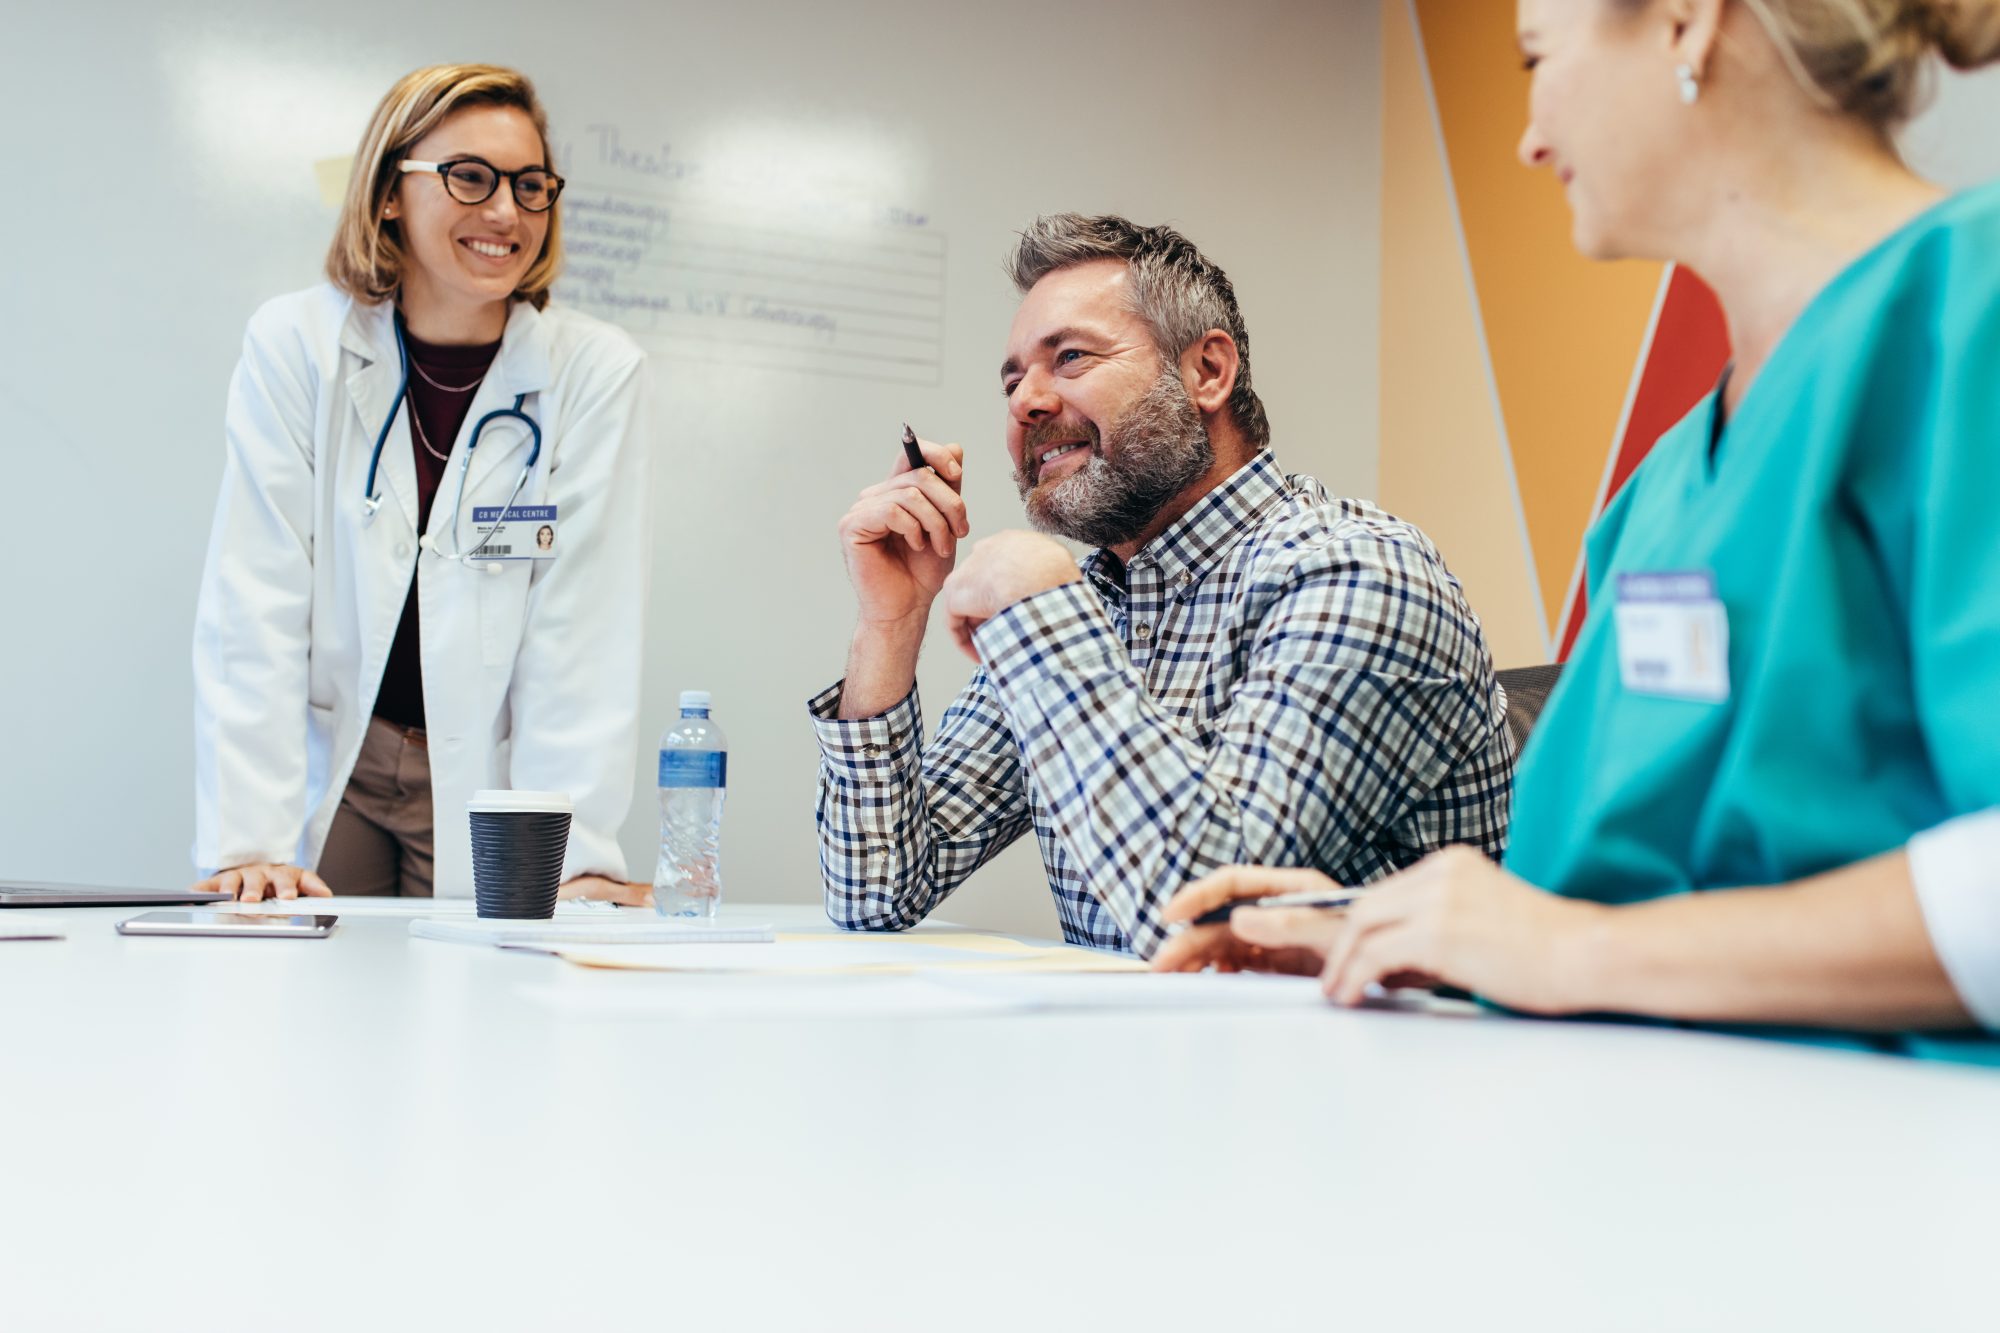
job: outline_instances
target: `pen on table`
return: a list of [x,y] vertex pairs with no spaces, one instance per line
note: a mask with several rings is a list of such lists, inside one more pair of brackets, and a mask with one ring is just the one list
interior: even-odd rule
[[911,469],[920,470],[929,466],[923,454],[913,430],[906,421],[903,426],[902,445]]
[[1360,895],[1352,887],[1333,890],[1293,892],[1250,899],[1233,900],[1200,915],[1191,921],[1190,925],[1225,924],[1236,909],[1244,907],[1269,908],[1292,907],[1332,911],[1346,909]]

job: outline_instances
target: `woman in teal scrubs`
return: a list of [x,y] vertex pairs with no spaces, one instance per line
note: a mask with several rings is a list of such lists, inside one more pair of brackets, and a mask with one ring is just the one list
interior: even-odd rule
[[[1590,534],[1590,618],[1521,766],[1505,869],[1464,848],[1442,853],[1372,890],[1342,919],[1308,911],[1240,910],[1227,925],[1188,928],[1155,965],[1312,968],[1338,1002],[1357,1003],[1371,984],[1423,979],[1465,987],[1505,1007],[1546,1014],[1609,1012],[1709,1023],[1870,1034],[1874,1043],[1994,1058],[2000,1043],[1913,1037],[2000,1025],[2000,860],[1966,850],[1995,843],[1991,820],[1950,821],[2000,804],[2000,184],[1949,197],[1905,168],[1892,144],[1933,54],[1967,68],[2000,58],[2000,4],[1981,0],[1521,0],[1520,45],[1535,78],[1522,160],[1555,172],[1567,190],[1578,248],[1594,258],[1647,257],[1688,264],[1717,291],[1736,355],[1719,389],[1664,437]],[[1168,914],[1184,921],[1235,898],[1326,884],[1309,871],[1238,868],[1190,886]]]

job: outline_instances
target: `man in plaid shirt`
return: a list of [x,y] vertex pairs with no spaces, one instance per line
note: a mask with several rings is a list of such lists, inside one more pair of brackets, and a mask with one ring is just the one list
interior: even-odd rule
[[[1180,886],[1226,864],[1312,866],[1347,884],[1372,881],[1452,842],[1503,852],[1515,755],[1482,629],[1438,553],[1422,532],[1362,502],[1333,498],[1311,477],[1284,475],[1268,450],[1269,424],[1251,384],[1247,337],[1229,279],[1173,229],[1066,214],[1039,219],[1023,236],[1011,268],[1022,297],[1001,374],[1014,476],[1035,527],[1098,548],[1080,564],[1055,539],[1017,530],[980,541],[959,564],[956,544],[968,534],[959,446],[921,443],[925,462],[864,491],[839,527],[860,611],[845,678],[809,701],[823,749],[817,815],[827,912],[848,929],[895,930],[915,925],[977,868],[1032,826],[1068,941],[1153,955],[1167,937],[1160,910]],[[932,603],[941,596],[958,644],[981,665],[927,747],[913,679]]]

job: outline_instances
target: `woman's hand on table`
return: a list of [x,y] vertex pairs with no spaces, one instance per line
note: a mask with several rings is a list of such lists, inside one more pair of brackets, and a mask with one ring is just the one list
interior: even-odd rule
[[316,873],[294,865],[279,863],[251,863],[224,870],[193,885],[191,892],[225,892],[243,902],[257,902],[264,899],[289,900],[301,897],[331,897],[333,892]]
[[[1586,958],[1593,932],[1609,908],[1550,895],[1509,874],[1475,849],[1454,846],[1433,854],[1408,870],[1373,885],[1342,913],[1300,908],[1239,908],[1224,925],[1190,926],[1164,947],[1153,961],[1157,970],[1260,970],[1301,972],[1300,962],[1316,957],[1323,990],[1332,1001],[1348,1006],[1362,1002],[1369,986],[1454,985],[1521,1012],[1555,1015],[1589,1009],[1576,984],[1578,959]],[[1181,890],[1165,909],[1168,921],[1188,921],[1229,901],[1338,886],[1315,870],[1239,868],[1221,870]]]
[[1282,940],[1253,942],[1233,932],[1234,914],[1229,921],[1205,925],[1192,923],[1197,917],[1232,902],[1251,901],[1273,894],[1322,890],[1338,887],[1327,876],[1309,869],[1248,867],[1223,868],[1185,887],[1170,900],[1163,914],[1169,923],[1183,923],[1183,929],[1169,938],[1151,961],[1154,971],[1278,972],[1299,975],[1317,975],[1324,966],[1326,955],[1338,935],[1340,921],[1336,914],[1310,911],[1297,913],[1297,927]]
[[644,907],[653,905],[653,888],[652,884],[620,881],[597,875],[581,875],[564,882],[559,889],[559,900],[584,899],[610,902],[620,906]]

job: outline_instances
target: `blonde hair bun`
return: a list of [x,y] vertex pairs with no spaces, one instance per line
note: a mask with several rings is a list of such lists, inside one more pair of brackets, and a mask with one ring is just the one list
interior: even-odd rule
[[1960,70],[1971,70],[2000,60],[2000,0],[1912,0],[1910,7],[1921,30],[1946,62]]
[[1887,136],[1911,116],[1921,100],[1936,56],[1959,68],[1969,69],[2000,59],[2000,0],[1741,0],[1768,33],[1787,65],[1809,95],[1829,110],[1853,116]]

